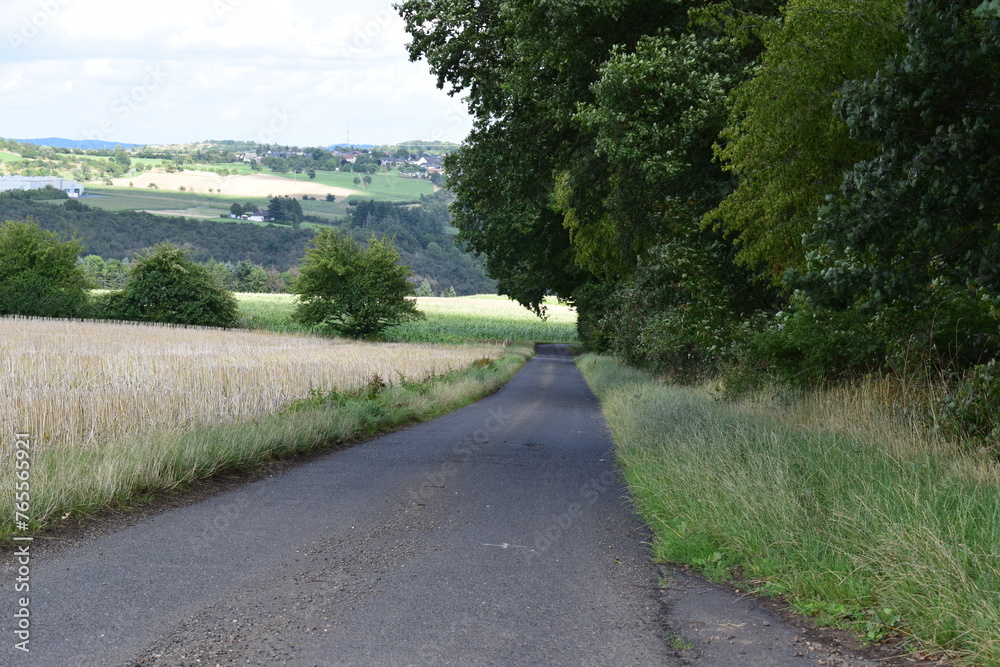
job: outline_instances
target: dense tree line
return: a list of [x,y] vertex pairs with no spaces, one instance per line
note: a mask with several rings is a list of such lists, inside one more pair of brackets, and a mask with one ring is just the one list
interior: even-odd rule
[[998,316],[1000,278],[998,81],[1000,4],[994,0],[676,0],[574,0],[531,2],[520,0],[407,0],[397,5],[412,38],[410,57],[426,59],[440,86],[466,98],[475,126],[464,144],[446,163],[459,237],[483,255],[501,290],[537,311],[551,292],[578,305],[583,338],[592,345],[615,352],[635,364],[685,379],[729,369],[731,386],[772,377],[805,385],[917,365],[983,377],[1000,351]]
[[78,200],[69,200],[61,206],[0,197],[0,220],[23,220],[30,217],[36,220],[43,229],[81,240],[85,254],[97,255],[107,259],[133,258],[141,251],[166,241],[189,250],[191,258],[199,263],[214,260],[224,262],[237,262],[244,259],[280,270],[286,270],[297,264],[312,233],[308,230],[297,230],[286,227],[273,227],[162,216],[141,212],[111,212],[86,206]]
[[[165,241],[186,249],[191,260],[209,266],[229,288],[244,291],[275,291],[287,288],[291,280],[288,272],[299,264],[315,231],[280,225],[265,226],[161,216],[142,212],[112,212],[90,207],[73,198],[60,204],[33,201],[27,192],[14,191],[0,194],[0,221],[35,219],[42,229],[81,241],[81,255],[98,285],[120,288],[129,261],[140,252]],[[401,205],[383,202],[364,202],[352,208],[340,226],[359,242],[365,243],[372,234],[393,237],[404,262],[414,271],[416,281],[428,280],[437,294],[453,287],[460,294],[493,292],[495,283],[486,277],[481,262],[459,247],[447,229],[451,219],[446,202],[448,194],[440,193],[422,198],[418,204]],[[269,208],[293,209],[290,215],[302,214],[298,202],[289,198],[273,198]],[[249,266],[254,266],[254,280],[245,279]]]

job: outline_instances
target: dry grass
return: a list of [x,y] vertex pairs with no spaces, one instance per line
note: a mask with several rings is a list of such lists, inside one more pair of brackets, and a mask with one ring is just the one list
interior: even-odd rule
[[762,592],[784,595],[797,611],[816,616],[822,623],[850,628],[871,642],[902,633],[915,649],[949,652],[957,664],[1000,666],[1000,464],[986,453],[945,437],[933,427],[934,386],[881,379],[809,394],[761,394],[736,404],[715,400],[711,388],[674,387],[605,358],[587,355],[578,361],[603,405],[636,505],[656,534],[653,551],[660,560],[693,564],[710,576],[724,578],[737,571]]
[[[40,445],[52,444],[81,446],[142,432],[190,428],[194,426],[241,422],[274,412],[293,400],[307,396],[311,390],[350,390],[363,386],[376,374],[389,384],[459,369],[482,357],[496,358],[504,354],[501,345],[466,347],[416,344],[373,344],[262,332],[65,321],[0,318],[0,428],[4,434],[30,433]],[[6,436],[0,450],[14,446]]]

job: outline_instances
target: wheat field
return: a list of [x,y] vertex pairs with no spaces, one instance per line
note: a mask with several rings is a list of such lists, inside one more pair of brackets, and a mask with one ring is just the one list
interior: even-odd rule
[[289,402],[306,396],[312,391],[348,391],[366,385],[377,373],[388,385],[457,370],[478,359],[502,357],[505,349],[500,345],[458,346],[392,343],[369,343],[265,332],[0,317],[0,433],[0,451],[13,446],[15,433],[29,433],[39,445],[85,446],[142,432],[184,429],[200,425],[241,422],[278,411]]

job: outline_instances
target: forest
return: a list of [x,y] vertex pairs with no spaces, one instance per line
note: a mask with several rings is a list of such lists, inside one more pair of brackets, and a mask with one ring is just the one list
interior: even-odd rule
[[935,374],[965,388],[966,427],[978,435],[1000,434],[990,408],[1000,397],[994,362],[1000,350],[1000,195],[1000,126],[997,122],[1000,4],[997,0],[728,0],[722,1],[590,0],[520,2],[509,0],[409,0],[398,5],[411,37],[410,58],[426,60],[442,89],[465,98],[475,126],[462,147],[445,160],[460,239],[482,254],[501,292],[542,313],[545,295],[556,294],[579,308],[581,336],[593,349],[610,351],[629,363],[683,382],[724,375],[732,393],[768,382],[811,387],[877,374]]

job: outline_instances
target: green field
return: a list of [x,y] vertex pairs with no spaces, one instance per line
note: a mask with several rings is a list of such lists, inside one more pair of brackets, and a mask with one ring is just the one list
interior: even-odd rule
[[[576,312],[571,308],[556,304],[548,304],[548,318],[544,321],[511,300],[493,295],[478,295],[470,297],[448,298],[418,298],[418,308],[425,314],[426,319],[397,326],[387,330],[385,337],[389,341],[408,342],[460,343],[495,341],[533,341],[574,343],[578,341],[576,330]],[[240,308],[244,321],[244,326],[284,332],[321,333],[319,329],[307,327],[291,322],[295,296],[284,294],[238,294]]]
[[[87,187],[87,193],[100,196],[82,200],[88,206],[110,211],[130,211],[141,210],[171,216],[183,216],[225,222],[266,225],[271,223],[227,219],[232,203],[251,200],[262,204],[267,202],[264,198],[254,198],[139,188],[107,187]],[[347,204],[342,202],[335,204],[323,201],[300,201],[305,214],[324,217],[332,222],[346,215]],[[311,223],[302,223],[305,228],[320,227]],[[56,204],[61,204],[63,200],[52,200]]]
[[114,187],[99,187],[89,186],[85,189],[87,194],[101,195],[100,198],[84,199],[86,205],[111,211],[138,210],[167,210],[200,209],[207,214],[214,211],[216,216],[229,213],[230,206],[236,201],[245,201],[247,197],[228,197],[224,195],[215,195],[144,188]]
[[[365,188],[365,194],[372,198],[394,200],[416,200],[422,195],[434,194],[434,185],[428,180],[422,179],[400,178],[397,172],[372,174],[372,184]],[[354,178],[358,176],[363,178],[364,174],[358,174],[350,172],[321,172],[316,172],[315,182],[336,187],[349,188],[353,189],[359,187],[354,184]],[[303,174],[276,174],[283,177],[302,179],[308,177]]]
[[0,151],[0,162],[11,162],[23,159],[21,157],[13,153],[5,152]]

